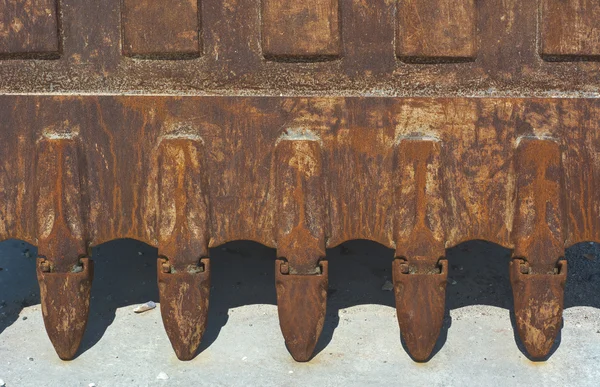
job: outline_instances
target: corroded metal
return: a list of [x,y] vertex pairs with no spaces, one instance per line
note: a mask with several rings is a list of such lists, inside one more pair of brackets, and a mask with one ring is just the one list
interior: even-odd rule
[[306,361],[310,359],[322,329],[326,312],[326,300],[328,279],[327,262],[323,260],[325,256],[325,216],[323,208],[323,167],[320,141],[314,132],[303,130],[289,130],[277,143],[275,152],[276,190],[278,199],[276,229],[277,241],[276,286],[280,324],[288,350],[296,361]]
[[201,340],[206,328],[208,313],[210,286],[210,259],[202,259],[197,268],[193,268],[193,271],[171,272],[172,269],[167,260],[159,259],[157,264],[158,278],[158,286],[160,298],[160,309],[165,329],[177,356],[181,360],[191,360],[197,353]]
[[80,147],[77,138],[76,128],[61,126],[56,133],[45,134],[38,140],[36,150],[36,208],[38,252],[37,273],[43,317],[48,335],[59,357],[64,360],[72,359],[75,355],[84,334],[89,312],[90,294],[93,277],[93,262],[85,257],[87,252],[86,237],[87,229],[84,217],[84,189],[82,185]]
[[517,330],[529,355],[534,359],[543,359],[549,354],[562,326],[562,315],[564,300],[564,290],[567,273],[567,264],[564,260],[559,262],[555,274],[532,274],[526,262],[515,259],[510,264],[510,278],[513,288],[514,307]]
[[445,310],[445,301],[448,270],[448,264],[446,260],[440,260],[438,272],[431,272],[426,274],[410,273],[410,268],[406,261],[397,258],[393,263],[392,270],[398,320],[402,337],[411,357],[416,361],[423,362],[429,359],[435,346],[442,327]]
[[158,258],[158,281],[161,312],[165,329],[177,356],[181,360],[190,360],[195,356],[205,329],[208,311],[210,288],[210,269],[208,245],[209,204],[206,192],[207,184],[204,145],[201,139],[189,133],[189,127],[176,125],[171,134],[162,138],[158,148],[157,192],[158,216],[158,253],[162,258]]
[[516,206],[513,235],[515,246],[510,267],[510,278],[513,288],[516,323],[519,334],[531,358],[542,358],[548,355],[562,325],[563,302],[567,268],[567,263],[559,261],[564,255],[563,212],[563,181],[562,158],[559,144],[553,138],[536,138],[524,137],[519,140],[515,161],[516,177]]
[[[599,103],[591,99],[448,99],[328,98],[188,97],[175,100],[171,97],[98,96],[1,96],[1,137],[6,168],[1,172],[3,213],[0,229],[3,238],[17,237],[40,246],[40,254],[68,273],[90,247],[112,239],[128,237],[159,247],[159,252],[179,273],[198,266],[201,258],[208,258],[208,249],[234,239],[250,239],[278,249],[278,255],[289,263],[291,274],[308,277],[319,273],[319,264],[325,257],[325,249],[352,239],[368,239],[396,249],[396,258],[404,258],[415,275],[431,273],[436,279],[445,249],[470,239],[484,239],[515,250],[515,258],[526,259],[534,273],[552,273],[566,246],[582,241],[600,240],[597,158]],[[80,221],[55,225],[52,238],[43,238],[47,220],[63,221],[66,217],[44,215],[54,207]],[[55,249],[74,246],[54,256],[74,257],[64,261],[53,260],[48,246],[62,239]],[[21,162],[17,154],[36,154],[38,168]],[[53,167],[73,153],[77,158],[67,170]],[[60,197],[68,204],[79,203],[79,213],[57,203]],[[37,204],[35,192],[51,187]],[[47,123],[57,110],[62,113],[57,123]],[[536,165],[547,165],[547,174],[540,174]],[[540,209],[552,210],[541,218]],[[569,196],[559,185],[569,186]],[[565,214],[554,215],[554,206]]]
[[67,273],[49,272],[47,262],[43,259],[38,259],[37,268],[37,276],[40,287],[40,294],[42,313],[45,327],[49,337],[59,357],[63,360],[70,360],[75,356],[84,334],[89,314],[90,298],[93,275],[93,261],[82,257],[79,268]]
[[328,281],[328,261],[320,261],[320,274],[310,275],[297,275],[285,273],[287,263],[282,260],[276,260],[276,272],[275,270],[278,310],[281,330],[284,337],[286,346],[292,356],[296,361],[303,362],[310,360],[312,356],[322,330],[325,318]]
[[445,295],[448,270],[446,260],[442,259],[445,255],[444,238],[445,199],[443,192],[441,169],[441,142],[437,139],[424,136],[401,137],[396,147],[394,164],[396,168],[395,180],[396,184],[394,197],[396,249],[392,272],[393,276],[397,313],[402,336],[410,354],[416,361],[424,361],[428,359],[435,345],[441,329],[445,310]]
[[326,250],[352,239],[368,239],[395,250],[392,264],[399,325],[408,350],[416,361],[429,359],[443,320],[447,267],[445,249],[479,238],[514,250],[511,271],[517,329],[532,358],[545,358],[560,329],[567,262],[560,261],[566,247],[584,241],[600,241],[600,38],[597,26],[600,5],[593,1],[567,2],[562,0],[481,2],[470,0],[341,1],[335,0],[235,2],[230,0],[165,1],[0,0],[0,239],[18,238],[39,246],[38,274],[46,327],[61,359],[73,358],[87,319],[92,272],[89,248],[114,239],[133,238],[158,248],[158,280],[164,325],[178,358],[191,359],[197,351],[206,324],[210,286],[209,249],[233,240],[249,239],[277,249],[276,280],[280,325],[292,357],[303,362],[311,358],[321,330],[326,309],[327,271]]

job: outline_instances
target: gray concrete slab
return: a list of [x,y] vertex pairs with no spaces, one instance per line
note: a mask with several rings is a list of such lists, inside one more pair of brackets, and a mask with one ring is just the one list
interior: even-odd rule
[[[476,241],[466,243],[449,250],[450,272],[447,301],[448,313],[435,356],[425,365],[412,362],[402,347],[393,306],[393,293],[381,289],[390,276],[390,260],[394,252],[372,242],[354,241],[330,250],[330,289],[327,319],[316,357],[310,363],[296,364],[287,353],[279,330],[275,303],[273,250],[250,242],[235,242],[213,250],[213,285],[209,323],[200,355],[188,363],[176,360],[163,328],[158,308],[142,314],[133,314],[134,306],[150,300],[157,300],[155,258],[156,250],[136,241],[114,241],[95,249],[96,275],[92,295],[90,320],[80,353],[74,361],[64,362],[58,359],[45,333],[39,305],[39,292],[35,276],[35,249],[17,240],[0,243],[0,376],[8,386],[120,386],[297,386],[364,386],[395,385],[460,386],[469,385],[492,386],[597,386],[600,378],[597,364],[600,352],[600,251],[597,245],[579,244],[568,251],[569,271],[563,329],[559,345],[547,362],[535,363],[528,360],[514,335],[510,311],[512,300],[508,279],[509,251],[489,243]],[[156,377],[162,372],[169,376],[165,381]]]

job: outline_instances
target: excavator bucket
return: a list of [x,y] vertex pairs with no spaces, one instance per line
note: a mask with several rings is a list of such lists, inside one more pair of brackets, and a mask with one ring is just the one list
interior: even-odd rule
[[389,256],[399,325],[405,347],[416,362],[430,359],[444,319],[448,268],[445,250],[465,241],[481,238],[513,250],[509,276],[513,288],[515,327],[531,359],[546,359],[561,328],[567,262],[563,259],[565,248],[582,241],[600,241],[600,3],[592,1],[371,0],[367,2],[332,0],[191,1],[133,0],[82,1],[78,0],[0,1],[0,239],[18,238],[39,247],[37,270],[45,327],[60,359],[73,359],[86,328],[93,275],[92,247],[117,238],[134,238],[157,248],[157,282],[165,330],[179,360],[190,360],[197,354],[207,322],[211,285],[210,249],[233,240],[252,240],[276,249],[275,284],[281,330],[288,350],[296,361],[311,360],[326,316],[328,277],[327,249],[353,239],[372,240],[396,251]]

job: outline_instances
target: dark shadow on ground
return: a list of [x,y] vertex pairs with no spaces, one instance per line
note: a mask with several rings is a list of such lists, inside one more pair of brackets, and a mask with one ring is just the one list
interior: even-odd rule
[[156,272],[157,249],[137,240],[129,239],[119,239],[104,243],[92,249],[92,258],[94,262],[94,277],[91,295],[90,312],[87,328],[79,350],[78,355],[93,347],[104,335],[109,326],[113,323],[118,308],[144,303],[150,301],[158,302],[158,292]]
[[566,257],[568,266],[566,287],[565,288],[565,308],[580,306],[587,306],[596,308],[600,308],[600,243],[583,242],[567,248]]
[[375,242],[363,240],[354,240],[342,244],[334,248],[327,250],[327,259],[329,263],[329,285],[326,317],[322,333],[315,350],[315,355],[326,349],[333,337],[334,332],[340,321],[340,315],[346,309],[354,306],[368,304],[376,304],[395,307],[394,291],[382,290],[383,285],[392,279],[391,265],[395,251]]
[[37,282],[36,273],[36,265],[37,249],[33,246],[25,242],[18,240],[13,239],[0,242],[0,334],[17,320],[22,309],[28,306],[40,303],[39,287]]
[[254,242],[246,241],[236,241],[211,249],[211,290],[207,328],[202,340],[200,351],[205,350],[216,340],[222,328],[227,323],[230,309],[240,306],[256,304],[269,304],[276,305],[276,297],[274,280],[275,250]]
[[[113,321],[118,308],[158,299],[156,279],[156,249],[136,240],[116,240],[99,246],[93,250],[95,271],[88,327],[79,353],[84,352],[100,340]],[[274,277],[275,250],[250,241],[236,241],[211,249],[212,286],[207,330],[200,349],[205,350],[213,343],[228,320],[229,309],[250,304],[276,304]],[[387,281],[391,281],[391,264],[394,252],[377,243],[361,240],[348,242],[327,251],[330,272],[328,306],[325,324],[315,353],[323,351],[331,340],[344,309],[361,304],[376,304],[395,307],[393,292],[381,289]],[[448,311],[470,305],[489,305],[512,310],[512,293],[508,276],[509,250],[485,241],[468,241],[448,250],[449,272],[445,321],[434,354],[441,349],[446,340],[448,330],[453,323]],[[36,248],[16,239],[0,243],[0,333],[16,321],[23,307],[39,303],[39,291],[35,271]],[[569,268],[565,296],[565,308],[580,306],[600,307],[600,244],[581,243],[568,249],[566,256]],[[517,345],[524,352],[523,344],[516,338]]]

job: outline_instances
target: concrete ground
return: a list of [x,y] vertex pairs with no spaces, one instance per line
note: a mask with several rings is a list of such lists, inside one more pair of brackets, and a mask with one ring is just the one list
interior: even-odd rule
[[274,250],[249,242],[234,242],[212,251],[213,285],[209,323],[200,354],[189,363],[176,360],[164,331],[158,308],[142,314],[133,314],[134,307],[149,300],[157,300],[155,249],[136,241],[120,240],[102,245],[94,250],[96,269],[88,328],[78,357],[74,361],[64,362],[58,359],[45,333],[39,303],[39,291],[35,276],[35,248],[12,239],[0,244],[0,375],[7,386],[181,386],[196,385],[219,386],[369,386],[390,385],[465,386],[595,386],[599,385],[600,328],[600,247],[584,242],[568,250],[569,268],[563,329],[559,344],[547,362],[534,363],[528,360],[514,334],[510,311],[512,299],[508,278],[509,251],[489,243],[477,241],[462,244],[448,251],[450,270],[447,300],[448,313],[435,356],[426,364],[413,363],[401,346],[393,301],[393,292],[381,289],[390,275],[392,251],[374,243],[363,241],[350,242],[329,251],[330,285],[327,319],[316,356],[310,363],[296,364],[287,353],[278,325],[274,284]]

